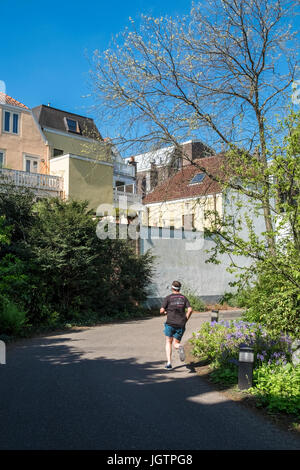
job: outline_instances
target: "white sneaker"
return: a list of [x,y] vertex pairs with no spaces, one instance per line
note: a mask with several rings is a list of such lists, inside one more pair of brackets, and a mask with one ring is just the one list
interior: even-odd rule
[[183,346],[179,346],[178,351],[180,360],[183,361],[185,360],[185,352]]

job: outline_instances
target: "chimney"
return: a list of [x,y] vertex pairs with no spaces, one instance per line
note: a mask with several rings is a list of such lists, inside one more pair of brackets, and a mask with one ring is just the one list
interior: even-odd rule
[[193,158],[192,152],[193,150],[193,145],[192,141],[188,141],[190,142],[183,143],[182,146],[182,150],[183,154],[182,159],[182,167],[184,167],[190,165]]
[[137,162],[136,164],[135,159],[132,155],[129,159],[128,164],[134,166],[135,170],[135,179],[137,175]]

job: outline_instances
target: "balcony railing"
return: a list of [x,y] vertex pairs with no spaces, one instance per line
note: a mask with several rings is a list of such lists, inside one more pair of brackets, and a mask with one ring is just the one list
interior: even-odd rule
[[124,195],[127,199],[127,204],[129,205],[138,203],[142,204],[142,197],[138,194],[131,192],[129,192],[125,191],[126,187],[127,186],[121,186],[117,188],[114,188],[114,204],[119,204],[120,198],[124,198]]
[[135,167],[132,165],[120,163],[115,162],[114,165],[114,173],[119,174],[123,174],[127,176],[135,177]]
[[63,178],[57,176],[44,174],[25,172],[25,171],[6,169],[0,169],[0,185],[2,181],[3,182],[11,183],[19,187],[24,187],[32,189],[35,191],[46,191],[52,193],[56,193],[52,195],[60,195],[63,191]]

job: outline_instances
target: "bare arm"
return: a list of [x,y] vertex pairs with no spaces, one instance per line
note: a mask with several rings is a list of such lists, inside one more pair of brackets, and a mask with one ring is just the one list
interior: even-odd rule
[[186,313],[186,316],[187,322],[191,316],[193,309],[192,311],[192,307],[189,307]]
[[160,314],[167,314],[167,310],[166,309],[168,306],[168,298],[165,298],[160,309]]

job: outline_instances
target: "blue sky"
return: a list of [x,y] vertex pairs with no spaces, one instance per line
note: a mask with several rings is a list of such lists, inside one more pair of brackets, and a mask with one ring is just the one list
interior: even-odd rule
[[[35,0],[0,0],[1,33],[0,70],[0,80],[5,81],[6,93],[30,107],[49,103],[54,107],[85,115],[90,115],[91,100],[81,97],[89,93],[88,82],[89,61],[95,49],[106,49],[112,36],[122,30],[129,24],[128,17],[137,18],[141,12],[155,16],[184,14],[189,12],[191,0],[105,0],[92,1],[74,0],[53,0],[49,2],[42,2]],[[101,133],[101,123],[98,124]]]

